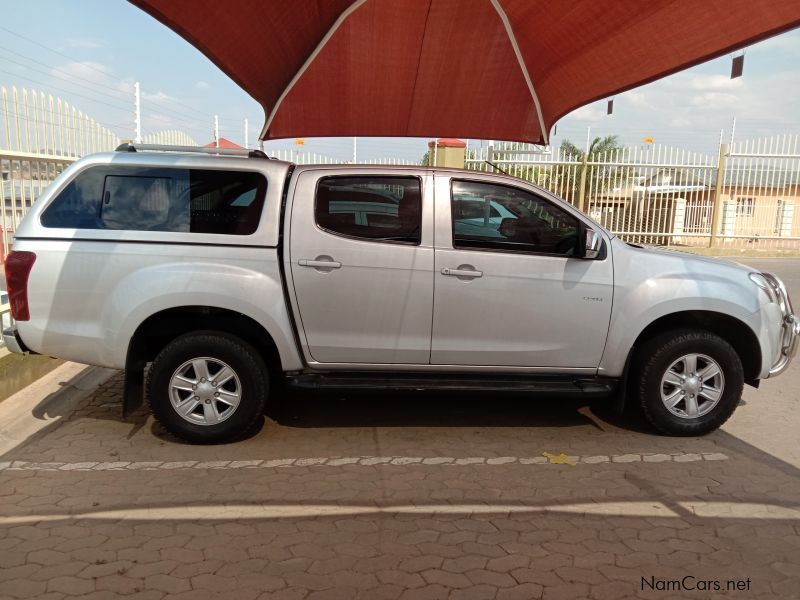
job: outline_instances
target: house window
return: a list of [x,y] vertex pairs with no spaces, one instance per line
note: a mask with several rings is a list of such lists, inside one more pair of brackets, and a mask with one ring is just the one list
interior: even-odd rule
[[736,211],[737,217],[751,217],[753,214],[755,198],[749,197],[738,197],[737,200]]

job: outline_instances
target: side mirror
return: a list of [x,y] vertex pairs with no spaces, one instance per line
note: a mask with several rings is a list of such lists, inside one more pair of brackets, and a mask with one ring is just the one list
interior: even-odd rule
[[602,236],[597,232],[592,229],[587,227],[584,232],[584,249],[582,258],[587,259],[595,259],[599,256],[602,246]]

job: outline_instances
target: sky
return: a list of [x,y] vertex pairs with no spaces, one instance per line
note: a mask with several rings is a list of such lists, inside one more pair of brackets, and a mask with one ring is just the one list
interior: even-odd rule
[[[262,108],[188,42],[124,0],[29,0],[7,2],[0,23],[0,86],[36,89],[61,97],[124,138],[134,137],[133,84],[137,80],[142,88],[142,134],[179,128],[200,143],[212,141],[214,116],[219,115],[220,135],[243,145],[246,118],[249,122],[249,143],[254,147],[264,119]],[[731,56],[725,56],[614,97],[614,114],[607,116],[605,99],[578,109],[558,122],[552,144],[557,145],[567,138],[583,147],[588,136],[618,135],[623,144],[638,145],[648,136],[658,143],[694,151],[715,152],[720,138],[742,140],[788,133],[799,133],[800,117],[800,30],[794,30],[745,49],[744,77],[730,80]],[[357,159],[395,158],[418,161],[426,150],[427,140],[415,138],[357,138]],[[267,142],[266,148],[290,148],[303,152],[314,152],[344,161],[353,157],[353,138],[307,138],[303,147],[296,146],[293,140]],[[469,140],[471,147],[489,141]]]

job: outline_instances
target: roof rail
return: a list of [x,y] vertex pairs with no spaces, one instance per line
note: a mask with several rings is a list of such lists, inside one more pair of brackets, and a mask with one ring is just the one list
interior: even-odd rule
[[122,143],[115,150],[121,152],[153,151],[168,152],[196,153],[216,155],[235,156],[255,158],[270,159],[270,157],[260,150],[252,150],[246,149],[190,146],[150,144]]

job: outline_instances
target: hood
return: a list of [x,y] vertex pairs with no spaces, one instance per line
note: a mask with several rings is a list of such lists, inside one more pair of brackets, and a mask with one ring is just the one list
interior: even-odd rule
[[750,266],[724,258],[700,255],[685,251],[671,248],[651,246],[642,246],[630,243],[626,243],[627,246],[639,253],[656,256],[677,258],[684,261],[695,261],[694,264],[705,264],[736,269],[747,272],[758,272],[758,270]]

